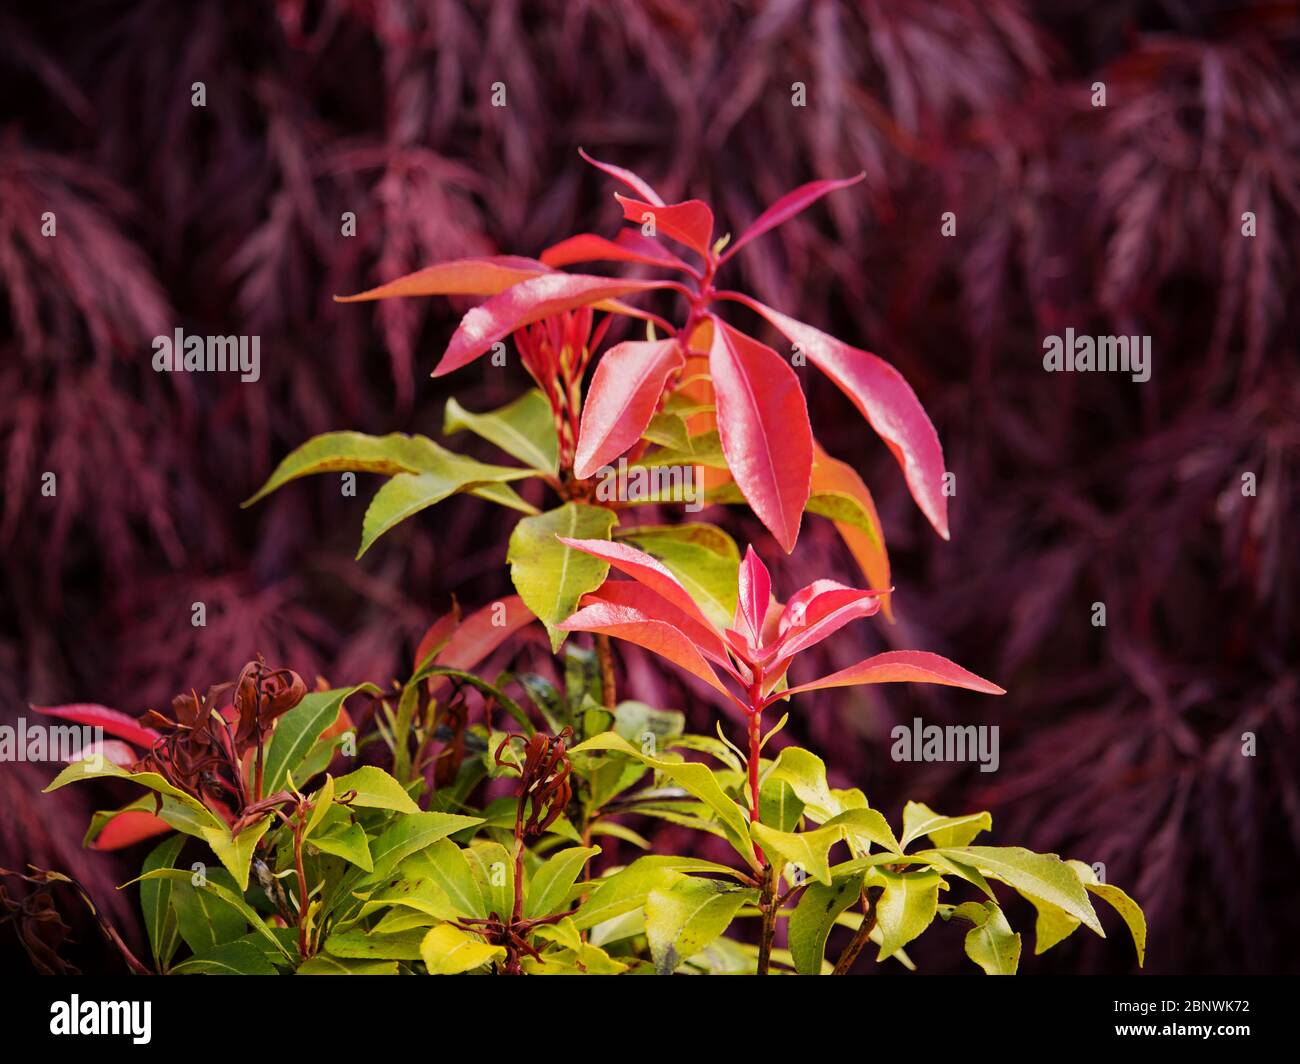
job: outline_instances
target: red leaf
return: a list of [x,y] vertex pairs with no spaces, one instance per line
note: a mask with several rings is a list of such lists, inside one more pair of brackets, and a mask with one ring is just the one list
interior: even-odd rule
[[695,273],[689,265],[661,245],[631,230],[621,230],[614,242],[595,234],[578,234],[549,247],[542,252],[541,261],[550,267],[560,267],[579,262],[606,261],[636,262]]
[[729,697],[733,697],[690,639],[682,632],[665,621],[649,618],[636,609],[607,602],[594,602],[578,611],[557,627],[566,631],[586,631],[622,639],[640,646],[672,662]]
[[777,697],[826,688],[892,682],[919,682],[959,687],[984,693],[999,695],[1006,694],[1002,688],[964,669],[940,655],[921,651],[893,651],[877,655],[817,680],[790,688]]
[[742,620],[748,630],[750,645],[756,648],[763,643],[763,629],[771,598],[771,585],[770,574],[750,544],[738,572],[738,597],[734,625],[737,630],[741,629]]
[[[435,659],[437,664],[463,670],[471,670],[513,634],[533,621],[534,616],[517,595],[510,595],[491,603],[464,619]],[[433,677],[430,682],[430,690],[436,690],[446,677]]]
[[108,821],[90,845],[91,850],[110,851],[121,849],[141,841],[173,830],[168,824],[151,813],[139,810],[127,810],[119,813]]
[[92,741],[72,754],[67,755],[63,760],[68,763],[73,763],[97,756],[120,768],[129,768],[139,760],[139,756],[135,749],[121,740],[108,739]]
[[710,371],[716,398],[718,429],[730,472],[749,504],[787,553],[793,550],[799,531],[803,509],[809,496],[813,456],[812,439],[804,395],[794,370],[773,350],[714,318],[714,334],[709,356]]
[[624,341],[606,352],[598,362],[583,408],[573,474],[582,480],[592,476],[597,469],[626,452],[639,438],[654,415],[668,377],[685,363],[677,339],[658,341]]
[[524,280],[549,272],[549,267],[535,260],[516,256],[496,256],[459,259],[437,264],[403,276],[378,287],[349,296],[334,296],[335,302],[346,303],[400,297],[442,295],[494,295]]
[[706,259],[710,257],[714,221],[712,212],[708,205],[699,200],[690,200],[670,205],[656,205],[615,193],[615,197],[622,206],[625,219],[640,225],[644,224],[648,215],[652,216],[656,235],[667,236],[689,247]]
[[442,376],[473,361],[517,329],[562,311],[609,301],[631,293],[680,286],[674,281],[634,280],[552,272],[523,281],[501,292],[465,314],[432,376]]
[[628,186],[645,200],[656,206],[663,206],[664,202],[655,190],[643,179],[633,171],[597,160],[580,148],[579,153],[584,160]]
[[942,492],[944,468],[942,449],[936,432],[917,397],[900,373],[879,357],[838,340],[742,294],[728,292],[725,297],[744,304],[763,316],[805,353],[850,398],[889,447],[901,465],[913,497],[924,514],[943,538],[949,538],[946,499]]
[[416,669],[432,654],[443,649],[453,635],[461,620],[459,605],[453,596],[453,609],[434,622],[426,631],[417,646],[414,662]]
[[101,728],[107,733],[118,737],[145,749],[150,749],[161,736],[155,729],[140,724],[138,720],[122,712],[98,704],[78,703],[49,707],[31,705],[31,709],[35,712],[89,726]]
[[721,257],[720,263],[727,261],[746,244],[795,216],[828,193],[854,185],[864,179],[866,175],[864,171],[852,178],[814,181],[803,185],[784,195],[771,205],[751,224]]
[[574,549],[581,550],[607,562],[613,567],[628,575],[660,596],[689,617],[712,638],[700,645],[725,660],[726,652],[720,635],[676,577],[654,557],[623,543],[601,540],[584,540],[556,537],[562,542]]

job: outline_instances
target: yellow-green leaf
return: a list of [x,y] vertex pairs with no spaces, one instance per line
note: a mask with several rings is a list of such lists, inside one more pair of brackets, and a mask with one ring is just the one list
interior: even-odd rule
[[505,958],[506,952],[503,947],[489,945],[479,937],[463,931],[448,923],[444,923],[427,931],[421,942],[421,956],[431,974],[447,975],[464,973]]
[[574,550],[559,542],[557,536],[582,539],[608,539],[617,519],[613,511],[600,507],[571,502],[545,513],[520,520],[511,534],[507,555],[513,583],[524,603],[546,625],[553,649],[557,652],[566,635],[554,627],[574,612],[582,595],[599,587],[608,572],[608,564],[584,552]]

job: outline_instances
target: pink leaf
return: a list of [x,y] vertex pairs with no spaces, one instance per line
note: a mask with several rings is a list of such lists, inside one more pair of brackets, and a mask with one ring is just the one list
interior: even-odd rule
[[737,253],[743,246],[793,217],[830,192],[851,186],[863,180],[866,175],[864,171],[852,178],[814,181],[803,185],[784,195],[771,205],[751,224],[721,257],[720,262],[725,262]]
[[571,548],[583,551],[603,560],[656,593],[689,617],[701,628],[712,636],[712,641],[707,645],[722,657],[726,656],[721,636],[676,577],[654,557],[624,543],[601,540],[583,540],[556,537]]
[[940,655],[921,651],[893,651],[877,655],[817,680],[791,688],[781,693],[780,697],[825,688],[895,682],[917,682],[953,686],[995,695],[1006,694],[1002,688],[964,669]]
[[850,398],[889,447],[901,465],[913,497],[924,514],[943,538],[949,538],[946,499],[942,493],[944,470],[943,453],[936,431],[910,386],[898,371],[874,354],[855,348],[740,293],[726,293],[725,297],[744,304],[763,316],[805,353]]
[[173,830],[166,822],[151,813],[140,810],[124,810],[108,821],[90,845],[91,849],[102,851],[113,851],[127,847],[145,839],[169,832]]
[[86,703],[76,703],[50,707],[31,705],[31,709],[35,712],[89,726],[102,728],[105,732],[149,750],[161,736],[155,729],[140,724],[138,720],[122,712],[98,704]]
[[542,252],[541,261],[550,267],[560,267],[579,262],[604,261],[634,262],[693,272],[691,267],[661,245],[630,230],[621,230],[614,241],[590,233],[576,235],[549,247]]
[[589,478],[600,467],[624,453],[637,441],[654,415],[668,377],[685,363],[677,339],[658,341],[624,341],[606,352],[599,361],[583,406],[574,470],[579,479]]
[[793,549],[798,536],[803,509],[809,496],[813,457],[812,438],[804,395],[794,370],[774,350],[739,332],[715,317],[709,360],[711,378],[716,398],[718,429],[730,472],[752,509],[788,554]]
[[110,739],[92,741],[73,754],[68,755],[63,759],[68,763],[74,763],[93,757],[100,757],[114,765],[123,768],[129,768],[138,762],[139,756],[133,747],[120,740]]
[[585,631],[607,635],[634,643],[672,662],[729,697],[730,693],[690,639],[682,632],[667,622],[648,618],[638,610],[606,602],[594,602],[578,611],[557,627],[566,631]]
[[633,171],[597,160],[580,148],[579,153],[584,160],[609,175],[620,181],[636,192],[643,199],[655,206],[663,206],[664,202],[655,190],[643,179]]
[[594,592],[584,597],[583,606],[602,601],[639,612],[648,620],[658,620],[669,624],[680,631],[690,639],[705,658],[720,666],[730,675],[737,675],[715,632],[647,586],[634,580],[616,580],[610,579]]
[[497,256],[460,259],[437,264],[403,276],[378,287],[349,296],[334,296],[335,302],[346,303],[400,297],[441,295],[494,295],[522,281],[549,272],[549,267],[535,260],[516,256]]
[[[800,600],[801,592],[790,601],[782,618],[783,634],[778,646],[773,665],[777,664],[817,644],[852,621],[878,612],[881,604],[877,592],[838,586],[816,592],[805,600]],[[803,590],[808,591],[831,582],[821,581]]]
[[758,647],[762,644],[763,628],[771,597],[771,587],[770,574],[750,544],[738,572],[738,597],[734,625],[739,631],[742,621],[748,630],[751,647]]
[[644,281],[555,272],[531,278],[503,291],[465,314],[432,376],[442,376],[473,361],[517,329],[563,311],[613,300],[617,297],[637,292],[680,286],[672,281]]
[[625,219],[641,225],[652,218],[656,235],[667,236],[689,247],[706,259],[710,257],[714,221],[712,211],[702,200],[690,200],[674,204],[652,204],[615,193],[615,197],[622,206]]

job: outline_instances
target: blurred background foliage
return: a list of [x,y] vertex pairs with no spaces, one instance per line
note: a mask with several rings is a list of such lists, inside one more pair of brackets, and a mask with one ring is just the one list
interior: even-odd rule
[[[71,0],[9,7],[0,22],[0,720],[11,723],[29,702],[99,701],[134,714],[233,674],[255,654],[339,685],[404,676],[419,632],[456,597],[469,609],[507,592],[504,521],[470,496],[401,526],[360,564],[351,559],[367,494],[343,499],[330,479],[301,483],[248,512],[237,505],[307,435],[336,428],[437,433],[446,396],[485,410],[527,387],[521,368],[475,368],[434,384],[427,376],[464,307],[427,299],[341,307],[330,299],[451,256],[499,251],[529,255],[580,228],[613,234],[620,217],[607,180],[578,160],[577,146],[642,173],[669,199],[700,195],[733,233],[795,184],[865,170],[867,178],[757,244],[736,262],[756,296],[894,362],[933,416],[958,483],[948,545],[924,525],[889,454],[830,383],[802,370],[823,444],[862,470],[877,499],[894,559],[898,623],[861,625],[818,665],[839,667],[871,650],[920,647],[944,653],[1010,689],[1001,701],[929,689],[869,688],[803,699],[783,737],[824,753],[837,785],[860,785],[892,819],[910,797],[949,813],[991,808],[994,839],[1100,863],[1144,905],[1151,925],[1147,971],[1296,972],[1300,953],[1300,723],[1297,694],[1300,181],[1300,14],[1295,3],[1054,0],[641,0],[282,0],[278,3]],[[38,797],[48,766],[0,767],[0,866],[34,863],[78,875],[130,937],[140,932],[123,893],[143,851],[105,857],[78,849],[91,805],[83,792]],[[150,339],[180,326],[190,333],[261,335],[262,381],[153,373]],[[1152,336],[1152,380],[1043,372],[1042,337],[1066,329]],[[891,762],[889,729],[914,718],[1001,727],[1001,768]],[[719,518],[774,561],[776,587],[858,574],[828,523],[812,520],[787,560],[754,519],[735,510]],[[711,731],[715,706],[630,647],[619,646],[623,694],[688,710],[694,730]],[[1131,949],[1077,941],[1022,966],[1027,971],[1127,971]],[[960,967],[960,951],[937,935],[915,953],[925,971]],[[541,634],[493,661],[545,668]],[[94,927],[77,923],[85,968],[98,967]],[[683,829],[657,828],[663,845],[695,845]],[[45,470],[58,473],[57,499],[39,494]],[[207,603],[207,628],[190,627],[192,602]],[[58,238],[39,236],[43,212],[56,213]],[[356,237],[340,235],[342,212],[356,212]],[[1255,212],[1257,236],[1241,236],[1242,211]],[[506,83],[508,107],[489,105],[496,81]],[[191,106],[193,82],[206,83],[207,107]],[[940,235],[942,212],[956,213],[956,236]],[[1241,756],[1243,732],[1258,736],[1256,757]],[[1106,628],[1092,626],[1093,602],[1106,603]],[[792,107],[793,83],[806,85],[807,107]],[[2,956],[26,964],[6,933]]]

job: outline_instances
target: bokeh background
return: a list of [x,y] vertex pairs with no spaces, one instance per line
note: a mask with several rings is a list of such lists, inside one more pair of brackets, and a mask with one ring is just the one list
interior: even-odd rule
[[[330,300],[442,258],[499,251],[529,255],[580,228],[612,234],[620,222],[609,181],[577,159],[577,147],[642,172],[668,199],[701,195],[734,232],[787,189],[818,176],[868,175],[738,257],[734,285],[893,361],[934,418],[957,482],[949,544],[923,523],[887,450],[829,381],[801,370],[821,441],[862,470],[881,510],[894,565],[898,624],[868,623],[829,645],[823,664],[837,666],[889,646],[937,649],[1010,689],[1000,701],[930,688],[841,691],[802,701],[784,736],[824,753],[837,785],[858,785],[892,818],[911,797],[948,812],[992,809],[993,839],[1099,862],[1144,905],[1151,926],[1148,972],[1275,972],[1300,970],[1300,719],[1297,715],[1300,155],[1300,14],[1295,3],[1051,0],[708,0],[389,0],[262,3],[73,0],[4,7],[0,31],[0,720],[12,723],[27,705],[96,700],[134,714],[233,674],[255,653],[338,685],[403,676],[420,631],[456,597],[469,608],[508,591],[502,512],[462,497],[400,527],[359,563],[352,561],[366,498],[341,499],[333,481],[301,482],[248,512],[238,508],[285,453],[312,433],[339,428],[437,433],[449,388],[472,410],[503,403],[527,385],[522,369],[477,367],[436,382],[427,376],[464,307],[433,299],[346,307]],[[146,847],[107,856],[79,849],[89,811],[121,797],[77,787],[40,798],[50,766],[0,764],[0,866],[33,863],[77,875],[132,941],[141,933],[125,891]],[[154,374],[149,339],[179,326],[194,333],[261,335],[262,381]],[[889,729],[913,718],[1000,726],[1001,770],[891,762]],[[1041,338],[1065,329],[1152,336],[1152,379],[1044,373]],[[859,577],[828,522],[809,518],[793,559],[782,559],[759,524],[738,511],[704,514],[759,545],[786,593],[815,576]],[[619,650],[622,693],[687,710],[695,730],[711,730],[715,707],[639,654]],[[1135,967],[1121,924],[1108,942],[1078,935],[1022,970],[1124,972]],[[926,971],[967,970],[956,928],[912,951]],[[93,928],[69,905],[81,968],[115,970]],[[536,638],[493,661],[544,666]],[[0,959],[20,971],[27,961],[0,927]],[[190,627],[191,602],[207,603],[208,627]],[[56,212],[58,238],[39,236],[42,212]],[[40,496],[45,470],[58,472],[58,498]],[[356,212],[356,237],[340,236],[342,212]],[[507,108],[489,106],[496,81],[507,84]],[[191,106],[193,82],[206,83],[207,107]],[[940,235],[943,211],[957,215],[956,236]],[[1256,236],[1242,237],[1242,211],[1255,213]],[[1028,933],[1033,912],[1021,905],[1012,922]],[[792,107],[793,83],[806,85],[807,107]],[[690,846],[674,828],[657,841]]]

